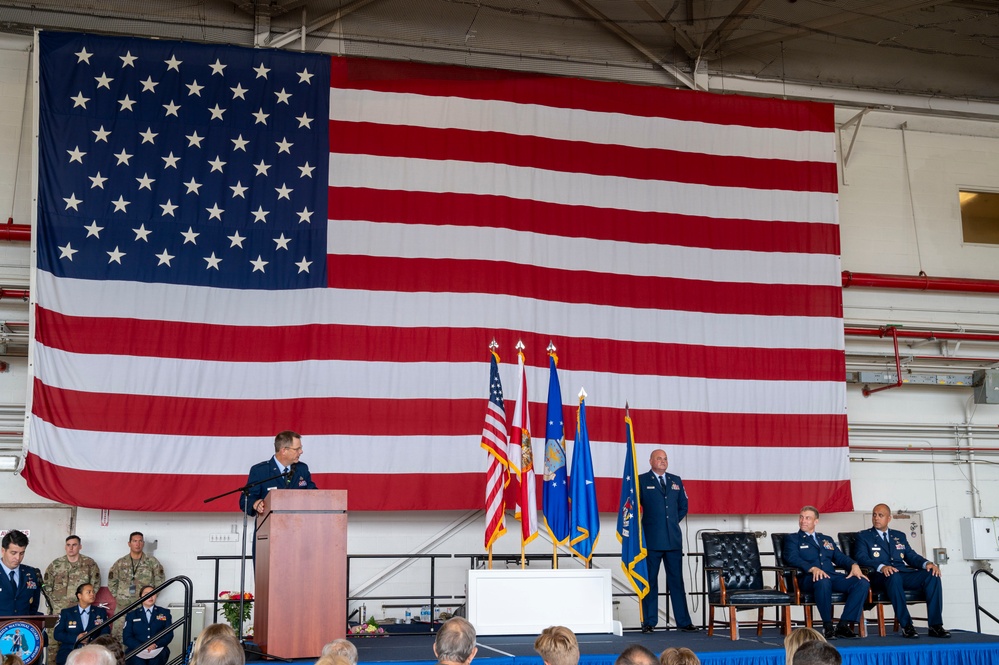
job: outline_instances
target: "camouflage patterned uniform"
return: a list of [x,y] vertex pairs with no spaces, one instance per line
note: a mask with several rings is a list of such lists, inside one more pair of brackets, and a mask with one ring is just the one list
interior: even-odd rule
[[[111,568],[108,575],[108,589],[117,601],[116,613],[120,611],[139,598],[142,587],[149,585],[156,587],[165,581],[164,569],[156,558],[143,553],[138,560],[131,559],[131,554],[127,554],[116,561]],[[113,625],[113,635],[120,640],[124,623],[120,620]]]
[[[50,609],[50,614],[58,615],[62,610],[71,607],[77,603],[76,590],[82,584],[92,584],[95,590],[99,589],[101,584],[101,576],[98,564],[90,557],[80,554],[77,562],[70,562],[65,555],[51,562],[45,572],[43,580],[45,590],[54,607]],[[50,663],[54,663],[59,644],[51,635],[48,650]]]

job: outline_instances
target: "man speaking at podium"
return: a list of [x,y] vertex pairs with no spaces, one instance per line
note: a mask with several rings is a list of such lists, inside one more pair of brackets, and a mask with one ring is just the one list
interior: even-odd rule
[[275,436],[275,453],[272,458],[251,467],[246,484],[248,485],[269,479],[273,479],[256,485],[240,496],[240,507],[250,516],[264,514],[264,498],[273,489],[317,489],[307,465],[299,461],[303,450],[300,434],[292,431],[284,431]]

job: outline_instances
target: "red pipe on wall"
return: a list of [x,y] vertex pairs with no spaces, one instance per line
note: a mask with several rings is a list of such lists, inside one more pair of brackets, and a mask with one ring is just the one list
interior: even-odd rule
[[[990,342],[999,342],[999,334],[944,332],[896,329],[894,334],[899,338],[903,338],[933,340],[933,339]],[[845,327],[844,331],[847,336],[882,337],[887,333],[889,327],[874,328]]]
[[986,293],[999,293],[999,281],[993,280],[940,277],[930,277],[924,274],[916,276],[895,275],[864,273],[857,273],[849,271],[842,271],[842,288],[857,287],[863,287],[893,289],[902,289],[926,291],[940,291]]
[[0,300],[8,298],[17,298],[26,301],[29,299],[29,289],[22,289],[0,288]]
[[0,226],[0,240],[15,241],[30,241],[31,237],[31,229],[30,225],[14,224],[12,218],[9,218],[6,224]]

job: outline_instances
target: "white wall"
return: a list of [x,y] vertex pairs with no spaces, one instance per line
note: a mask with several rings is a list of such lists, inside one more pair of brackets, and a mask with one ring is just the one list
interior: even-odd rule
[[[915,275],[921,268],[931,275],[999,279],[996,248],[964,245],[961,241],[957,186],[999,190],[999,129],[992,123],[904,116],[874,111],[864,119],[839,192],[844,270]],[[973,406],[968,388],[905,387],[864,398],[858,385],[848,386],[851,446],[907,446],[942,449],[935,452],[853,450],[851,467],[855,508],[863,513],[882,500],[899,509],[923,511],[926,549],[946,547],[951,562],[944,566],[945,621],[952,628],[975,629],[971,600],[971,576],[975,565],[964,559],[957,520],[974,514],[993,515],[999,512],[999,456],[980,454],[973,470],[966,454],[944,449],[970,445],[999,448],[999,406]],[[239,512],[219,514],[160,514],[111,512],[104,527],[100,510],[80,509],[75,528],[84,540],[84,551],[98,560],[104,572],[125,550],[129,531],[142,530],[170,575],[184,574],[193,578],[198,599],[211,595],[212,565],[195,559],[198,555],[239,553],[239,543],[211,543],[210,534],[230,533],[240,525]],[[481,513],[429,512],[400,514],[354,513],[350,519],[348,550],[351,554],[398,553],[483,553]],[[848,289],[844,293],[846,324],[928,324],[952,327],[970,326],[999,332],[999,299],[993,296],[949,295]],[[17,164],[15,135],[30,136],[29,121],[21,118],[27,57],[23,51],[0,51],[0,98],[14,102],[0,105],[0,215],[5,218],[13,197],[14,222],[28,224],[31,198],[25,174],[30,174],[30,144],[24,143]],[[356,561],[352,566],[352,594],[361,591],[370,596],[428,594],[426,561],[384,562]],[[686,525],[689,552],[699,550],[698,533],[702,529],[788,531],[796,529],[796,516],[692,516]],[[25,244],[0,243],[0,285],[25,287],[30,254]],[[8,358],[12,370],[0,376],[0,404],[24,404],[27,390],[26,359]],[[438,569],[438,593],[462,595],[467,560],[442,561]],[[41,503],[15,474],[1,474],[0,493],[5,503]],[[597,553],[618,553],[613,513],[604,515]],[[848,351],[890,351],[886,341],[847,339]],[[0,319],[27,320],[25,305],[0,300]],[[511,533],[499,540],[497,553],[520,554],[515,522],[510,524]],[[962,346],[958,354],[999,358],[999,345]],[[856,515],[824,516],[821,527],[832,533],[840,524],[855,524]],[[905,344],[903,350],[928,355],[955,353],[955,346],[924,345],[911,349]],[[628,626],[638,623],[635,603],[629,600],[621,602],[621,617]],[[238,586],[238,565],[223,566],[222,588]],[[365,601],[369,614],[402,616],[402,609],[382,610],[382,601]],[[984,589],[982,599],[999,614],[999,588]],[[43,568],[52,553],[29,550],[28,562]],[[700,571],[690,559],[688,588],[700,588]],[[552,547],[540,538],[527,551],[545,555]],[[675,455],[672,469],[683,476],[683,456]],[[843,108],[836,113],[840,123],[856,113]],[[614,559],[598,559],[599,564],[620,570]],[[915,432],[915,423],[944,426]],[[699,618],[699,602],[692,597],[691,608]],[[769,538],[762,539],[761,549],[769,551]],[[903,149],[902,122],[908,122]],[[999,625],[985,628],[999,635]]]

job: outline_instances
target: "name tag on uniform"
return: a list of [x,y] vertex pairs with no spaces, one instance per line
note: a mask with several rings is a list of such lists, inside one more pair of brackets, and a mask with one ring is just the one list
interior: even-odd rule
[[647,486],[644,488],[650,490],[655,489],[655,486]]
[[799,549],[808,549],[809,547],[809,545],[807,544],[803,544],[799,546]]
[[136,622],[140,622],[143,620],[140,618],[135,618],[131,621]]

